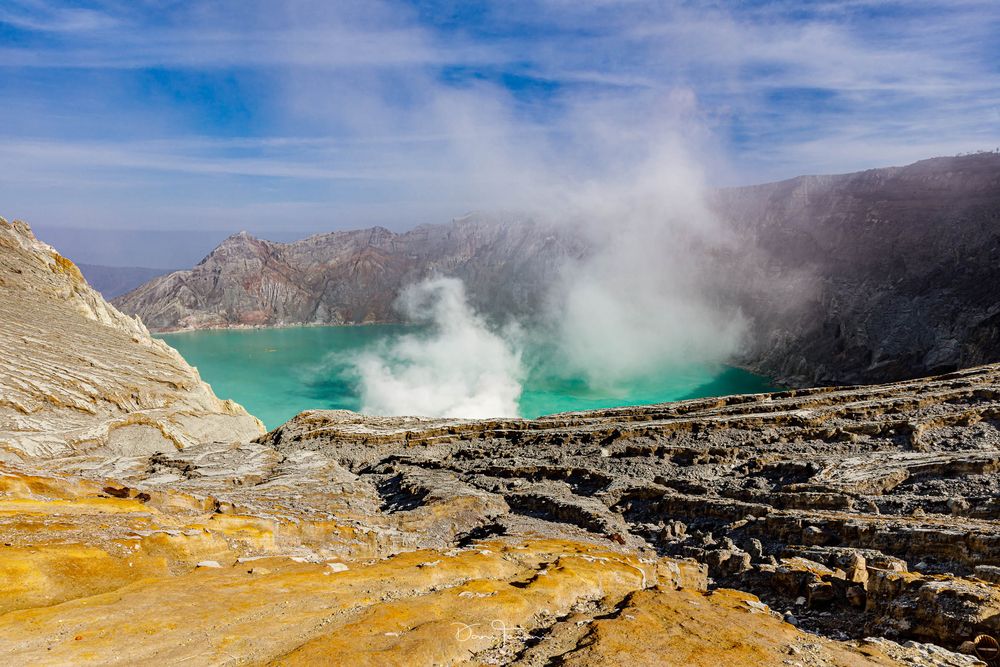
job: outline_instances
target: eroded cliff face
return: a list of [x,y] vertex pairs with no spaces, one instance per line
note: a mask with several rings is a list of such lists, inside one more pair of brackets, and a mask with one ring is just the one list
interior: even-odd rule
[[[735,242],[707,249],[700,261],[712,279],[705,298],[739,307],[751,325],[743,354],[736,361],[792,386],[888,381],[922,376],[1000,359],[1000,154],[924,160],[913,165],[838,176],[801,177],[785,182],[714,192],[711,204],[734,235]],[[587,255],[586,243],[539,224],[472,217],[446,225],[422,227],[402,235],[378,229],[320,235],[291,244],[270,243],[242,234],[230,238],[194,269],[156,279],[115,302],[156,329],[241,325],[326,324],[397,321],[392,305],[401,288],[435,272],[463,278],[472,302],[481,312],[530,318],[546,305],[546,294],[564,259]]]
[[738,263],[749,289],[740,298],[753,323],[748,364],[796,386],[891,381],[942,372],[1000,360],[1000,154],[985,154],[927,160],[901,168],[879,169],[838,176],[806,176],[779,183],[719,192],[715,206],[752,251]]
[[220,400],[172,348],[151,337],[142,323],[119,312],[88,286],[75,264],[35,238],[25,223],[0,220],[0,340],[0,460],[59,456],[91,450],[106,456],[181,449],[204,441],[235,442],[252,439],[264,431],[261,423],[234,402]]

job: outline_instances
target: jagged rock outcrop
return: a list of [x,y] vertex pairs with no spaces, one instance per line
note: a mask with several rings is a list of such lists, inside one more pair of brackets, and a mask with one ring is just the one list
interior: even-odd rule
[[93,450],[107,456],[182,449],[204,441],[233,442],[249,440],[263,432],[262,424],[234,402],[219,400],[179,354],[161,341],[152,339],[142,323],[119,312],[88,286],[75,264],[35,238],[25,223],[0,220],[0,334],[4,350],[0,355],[0,460],[10,461],[27,457],[58,456]]
[[[701,261],[716,277],[712,297],[738,304],[752,325],[746,352],[736,361],[792,386],[877,382],[916,377],[1000,360],[1000,174],[1000,154],[930,159],[906,167],[881,169],[837,176],[806,176],[777,183],[716,191],[710,204],[733,231],[737,242],[710,249]],[[397,321],[391,305],[402,287],[434,272],[462,277],[473,302],[482,312],[531,316],[544,303],[545,291],[564,259],[587,255],[587,244],[540,224],[474,216],[446,225],[420,227],[403,235],[377,229],[319,235],[291,244],[270,243],[242,234],[230,238],[194,269],[159,278],[115,301],[126,312],[139,315],[154,329],[310,323],[325,324]]]

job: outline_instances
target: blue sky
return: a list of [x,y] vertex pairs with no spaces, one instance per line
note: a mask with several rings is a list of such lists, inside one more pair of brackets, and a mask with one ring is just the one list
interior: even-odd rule
[[44,226],[120,229],[313,231],[381,224],[397,230],[450,219],[472,209],[519,208],[542,178],[561,183],[594,181],[627,169],[658,135],[680,136],[712,185],[754,183],[808,173],[848,171],[1000,146],[1000,4],[994,0],[643,2],[628,0],[549,0],[480,2],[180,1],[126,0],[88,1],[0,0],[0,213]]

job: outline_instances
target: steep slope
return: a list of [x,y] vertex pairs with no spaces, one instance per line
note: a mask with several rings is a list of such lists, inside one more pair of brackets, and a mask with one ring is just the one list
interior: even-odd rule
[[77,267],[48,246],[36,240],[25,223],[0,220],[0,336],[4,348],[0,358],[0,460],[12,460],[30,456],[54,456],[92,450],[113,454],[177,450],[203,441],[234,442],[248,440],[262,433],[262,424],[234,402],[219,400],[193,369],[169,346],[151,338],[142,323],[120,313],[89,287]]
[[[716,298],[738,304],[752,324],[747,350],[739,362],[793,386],[884,381],[914,377],[1000,360],[1000,154],[929,159],[912,165],[837,176],[806,176],[782,182],[715,192],[710,203],[736,236],[738,252],[713,249],[700,262],[714,268]],[[230,238],[194,269],[159,278],[115,302],[126,312],[139,315],[152,328],[392,321],[397,317],[390,306],[402,286],[437,271],[464,279],[475,306],[490,313],[531,315],[544,305],[545,289],[565,258],[586,255],[586,244],[540,225],[475,217],[440,226],[425,226],[401,235],[378,229],[320,235],[291,244],[269,243],[243,234]]]
[[755,291],[745,297],[746,309],[755,317],[751,366],[797,385],[884,381],[938,373],[1000,359],[1000,154],[985,154],[927,160],[902,168],[878,169],[838,176],[801,177],[784,182],[720,192],[717,205],[721,213],[743,237],[745,245],[760,250],[743,269]]

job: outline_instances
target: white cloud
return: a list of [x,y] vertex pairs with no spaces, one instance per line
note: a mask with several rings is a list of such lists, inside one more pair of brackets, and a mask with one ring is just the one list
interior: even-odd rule
[[[215,198],[200,202],[211,210],[241,209],[249,178],[264,201],[295,215],[296,204],[313,203],[313,209],[397,225],[401,214],[421,223],[476,208],[517,208],[537,200],[555,184],[604,178],[612,162],[625,167],[648,135],[671,123],[677,95],[690,96],[689,110],[706,134],[698,139],[711,182],[729,183],[903,162],[919,157],[993,147],[1000,138],[1000,49],[993,38],[1000,27],[1000,6],[990,2],[876,2],[766,3],[760,7],[719,3],[570,2],[558,0],[490,5],[488,36],[471,26],[443,27],[408,5],[391,2],[207,2],[165,6],[104,1],[85,10],[32,0],[0,8],[0,20],[23,30],[58,33],[61,38],[0,47],[0,81],[12,89],[0,111],[0,159],[8,168],[0,191],[5,203],[42,210],[30,201],[44,184],[107,183],[90,202],[78,188],[79,207],[116,207],[115,199],[102,195],[131,182],[151,207],[179,210],[178,196],[153,191],[150,181],[200,177],[215,184]],[[242,135],[196,112],[213,100],[172,99],[172,88],[143,104],[131,71],[152,67],[205,76],[210,86],[219,76],[232,76],[240,85],[234,93],[260,124]],[[501,73],[513,73],[553,87],[541,99],[501,84]],[[55,85],[33,71],[80,68]],[[480,72],[457,83],[443,74],[456,69]]]
[[112,29],[119,25],[118,21],[104,12],[80,7],[61,7],[37,0],[13,0],[7,7],[0,7],[0,22],[25,30],[60,33],[84,33]]

